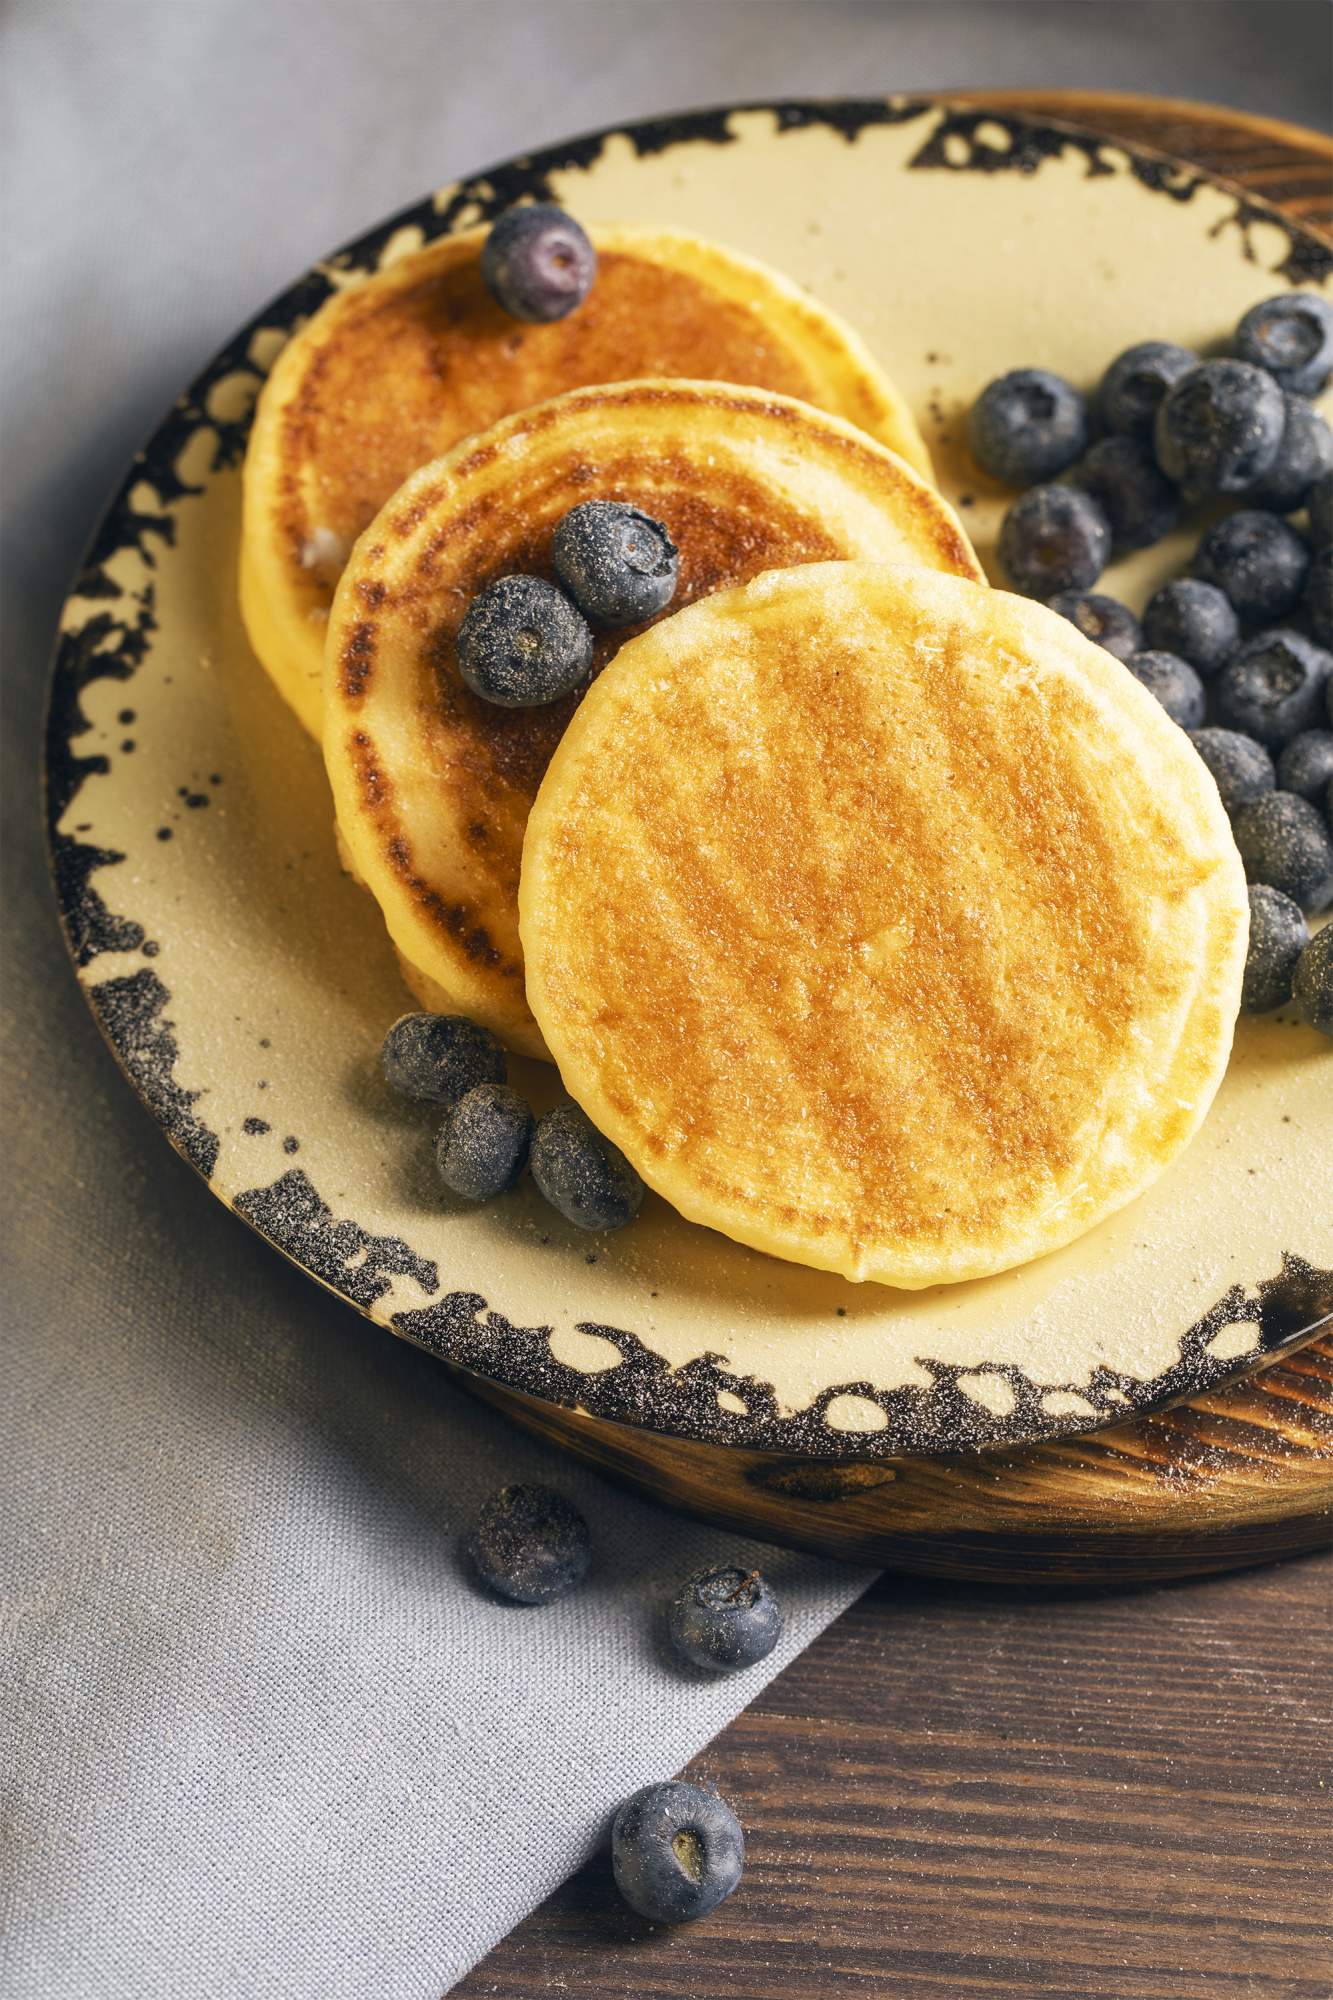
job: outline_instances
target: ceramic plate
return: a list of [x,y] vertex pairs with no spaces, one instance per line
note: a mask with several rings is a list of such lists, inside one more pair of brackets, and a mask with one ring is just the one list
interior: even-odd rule
[[[1041,362],[1089,386],[1120,347],[1152,334],[1207,348],[1255,301],[1290,283],[1328,285],[1333,251],[1270,210],[1190,169],[1081,134],[918,100],[714,111],[608,132],[518,160],[425,199],[305,275],[238,335],[175,406],[130,470],[63,614],[47,743],[50,837],[58,893],[79,978],[111,1045],[162,1129],[223,1201],[314,1277],[387,1327],[496,1382],[621,1421],[704,1440],[843,1458],[939,1452],[1081,1431],[1203,1388],[1308,1335],[1333,1303],[1333,1054],[1327,1041],[1285,1019],[1242,1024],[1228,1079],[1200,1136],[1149,1193],[1073,1246],[1003,1277],[907,1295],[788,1266],[685,1224],[655,1199],[621,1236],[592,1241],[566,1226],[529,1190],[474,1213],[447,1204],[432,1173],[430,1116],[392,1100],[377,1079],[377,1043],[407,1002],[374,904],[338,870],[321,760],[255,664],[237,617],[235,577],[242,458],[254,395],[286,338],[336,285],[528,196],[559,201],[584,219],[690,227],[775,263],[849,318],[886,362],[921,419],[941,478],[989,565],[1004,496],[979,479],[963,448],[965,408],[986,379],[1014,364]],[[1188,554],[1184,539],[1112,571],[1108,586],[1136,604]],[[517,1080],[541,1105],[555,1100],[553,1072],[518,1063]]]

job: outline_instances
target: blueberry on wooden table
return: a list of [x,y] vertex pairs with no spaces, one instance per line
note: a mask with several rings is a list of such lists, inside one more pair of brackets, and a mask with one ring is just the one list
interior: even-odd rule
[[1315,725],[1333,665],[1333,656],[1302,634],[1291,629],[1280,628],[1257,635],[1241,646],[1215,682],[1217,716],[1222,725],[1250,735],[1276,750],[1297,734]]
[[1307,400],[1288,392],[1285,396],[1285,418],[1283,436],[1276,458],[1259,480],[1246,490],[1245,499],[1253,506],[1284,515],[1302,507],[1311,489],[1333,468],[1333,431]]
[[630,1797],[616,1812],[612,1830],[612,1864],[617,1887],[626,1904],[652,1922],[674,1924],[692,1921],[717,1907],[740,1884],[745,1858],[744,1836],[734,1813],[718,1796],[681,1780],[647,1786]]
[[450,1191],[473,1201],[485,1201],[513,1187],[526,1164],[534,1121],[526,1100],[504,1083],[483,1083],[468,1091],[450,1108],[436,1138],[435,1157],[441,1180]]
[[581,612],[597,626],[616,627],[651,618],[667,607],[676,590],[679,567],[678,552],[665,526],[636,507],[617,501],[591,500],[572,509],[557,523],[552,540],[552,564],[560,581]]
[[1333,372],[1333,305],[1317,294],[1292,290],[1252,307],[1239,322],[1232,345],[1237,356],[1267,371],[1282,388],[1306,397],[1318,394]]
[[1318,548],[1310,558],[1302,600],[1302,611],[1312,633],[1325,646],[1333,646],[1333,545]]
[[1017,591],[1046,600],[1060,592],[1091,590],[1111,556],[1111,529],[1104,510],[1090,495],[1071,485],[1043,485],[1032,488],[1016,501],[1005,516],[998,542],[999,559]]
[[1282,749],[1277,763],[1277,782],[1280,788],[1315,802],[1320,802],[1329,783],[1333,781],[1333,730],[1316,728],[1297,733]]
[[1142,648],[1144,642],[1139,622],[1125,605],[1110,596],[1093,592],[1063,591],[1050,598],[1050,607],[1075,625],[1082,634],[1122,660]]
[[1300,602],[1310,560],[1308,547],[1302,537],[1278,514],[1246,508],[1223,518],[1209,529],[1199,544],[1193,566],[1196,576],[1222,590],[1241,619],[1270,625],[1290,615]]
[[674,1650],[690,1664],[717,1672],[731,1672],[751,1666],[769,1655],[781,1635],[782,1619],[778,1603],[765,1579],[756,1571],[726,1565],[698,1572],[687,1581],[671,1604],[667,1621]]
[[1310,537],[1316,548],[1333,542],[1333,473],[1329,473],[1318,480],[1306,495],[1306,504]]
[[1198,365],[1197,355],[1173,343],[1151,340],[1132,345],[1113,361],[1103,377],[1098,394],[1098,408],[1106,431],[1151,441],[1157,408],[1174,383]]
[[1333,924],[1329,924],[1306,947],[1297,963],[1293,979],[1293,996],[1298,1014],[1305,1023],[1325,1035],[1333,1037]]
[[1195,578],[1178,578],[1162,586],[1147,603],[1142,624],[1145,648],[1170,652],[1188,661],[1202,677],[1210,677],[1219,671],[1240,643],[1240,624],[1235,610],[1225,593],[1214,584]]
[[1187,731],[1197,730],[1204,720],[1205,696],[1203,684],[1196,672],[1186,661],[1170,653],[1146,650],[1131,655],[1125,663],[1131,673],[1154,695],[1173,721]]
[[1099,439],[1070,472],[1071,482],[1092,496],[1101,506],[1110,525],[1113,553],[1126,553],[1153,545],[1168,536],[1179,523],[1183,505],[1178,487],[1162,472],[1148,443],[1118,434]]
[[627,1225],[640,1210],[645,1190],[641,1178],[619,1149],[601,1134],[582,1110],[574,1105],[563,1105],[546,1114],[538,1123],[530,1147],[529,1162],[535,1183],[546,1200],[571,1223],[588,1231],[609,1231]]
[[504,1083],[507,1073],[506,1054],[497,1039],[486,1029],[461,1016],[415,1012],[400,1017],[388,1030],[381,1049],[381,1068],[387,1084],[399,1094],[414,1099],[452,1105],[477,1085]]
[[1233,831],[1249,882],[1275,887],[1307,911],[1319,912],[1333,899],[1333,840],[1317,807],[1294,794],[1274,790],[1241,810],[1233,819]]
[[508,1485],[486,1502],[466,1543],[467,1553],[480,1579],[499,1595],[514,1602],[532,1605],[549,1603],[583,1582],[591,1563],[591,1542],[587,1522],[577,1508],[559,1493],[542,1485]]
[[545,706],[571,692],[586,678],[593,660],[593,636],[589,625],[562,591],[544,580],[518,573],[498,579],[479,594],[468,608],[457,634],[456,651],[460,673],[466,685],[483,700],[505,707]]
[[513,317],[526,322],[553,322],[570,315],[586,298],[596,277],[597,259],[595,249],[581,226],[563,210],[548,203],[509,209],[494,223],[483,248],[480,267],[484,281],[501,308]]
[[1253,1015],[1268,1012],[1291,1001],[1295,968],[1310,935],[1302,910],[1289,896],[1265,884],[1253,884],[1249,890],[1250,927],[1241,998],[1241,1012]]
[[1088,435],[1088,417],[1084,399],[1064,378],[1041,368],[1016,369],[989,383],[973,406],[968,424],[972,454],[982,470],[1007,484],[1025,487],[1052,477],[1072,464],[1084,450]]
[[1177,380],[1159,405],[1154,426],[1154,448],[1159,465],[1168,477],[1189,489],[1205,494],[1238,494],[1260,477],[1277,458],[1286,413],[1282,391],[1268,372],[1239,360],[1221,360],[1203,363]]
[[1215,781],[1224,807],[1230,815],[1275,788],[1277,780],[1273,758],[1267,748],[1252,737],[1237,731],[1216,727],[1188,731],[1190,740]]

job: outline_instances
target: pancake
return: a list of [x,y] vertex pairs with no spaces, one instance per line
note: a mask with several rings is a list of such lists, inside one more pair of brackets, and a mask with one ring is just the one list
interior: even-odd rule
[[586,698],[553,759],[529,819],[520,900],[529,1002],[568,1090],[662,1196],[686,1217],[784,1259],[911,1288],[995,1274],[1070,1241],[1150,1184],[1198,1128],[1224,1072],[1237,1011],[1248,926],[1246,881],[1216,789],[1185,736],[1121,663],[1045,607],[944,575],[840,563],[774,574],[686,609],[628,645]]
[[599,271],[590,296],[573,315],[550,325],[520,324],[491,300],[479,273],[485,228],[446,238],[337,293],[284,348],[259,399],[245,465],[240,591],[243,617],[256,654],[308,731],[319,736],[323,629],[339,574],[354,541],[410,472],[510,414],[575,387],[648,375],[729,380],[796,396],[853,421],[930,477],[930,460],[909,410],[856,334],[776,271],[685,233],[623,228],[592,229]]
[[[544,1052],[525,1000],[517,914],[518,875],[527,813],[549,759],[577,706],[578,694],[541,708],[503,709],[478,698],[459,678],[453,642],[467,606],[488,581],[515,570],[547,575],[553,526],[573,504],[600,496],[630,500],[664,522],[681,552],[676,605],[771,568],[844,556],[919,562],[978,578],[981,572],[957,521],[932,487],[862,431],[804,404],[729,385],[660,381],[579,390],[509,419],[408,480],[358,543],[338,589],[327,632],[324,747],[343,850],[376,898],[422,1004],[468,1013],[525,1053]],[[593,670],[601,668],[630,634],[622,630],[599,637]]]

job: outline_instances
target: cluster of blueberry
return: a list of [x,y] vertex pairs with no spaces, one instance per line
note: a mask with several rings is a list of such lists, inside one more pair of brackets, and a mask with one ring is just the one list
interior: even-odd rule
[[[612,1830],[613,1871],[622,1896],[640,1914],[656,1922],[680,1923],[708,1913],[738,1885],[744,1864],[744,1839],[733,1811],[714,1794],[678,1781],[645,1787],[619,1807]],[[486,1586],[508,1601],[530,1605],[549,1603],[582,1583],[591,1564],[591,1539],[585,1517],[562,1494],[541,1486],[512,1485],[487,1501],[465,1545],[473,1567]],[[739,1671],[769,1656],[781,1634],[783,1617],[771,1589],[759,1573],[727,1564],[691,1575],[669,1606],[668,1628],[674,1652],[689,1666],[713,1672]]]
[[[1256,1013],[1292,1001],[1310,1024],[1333,1033],[1333,947],[1324,936],[1310,942],[1303,911],[1319,911],[1333,899],[1333,467],[1333,433],[1309,401],[1333,375],[1333,307],[1315,294],[1295,291],[1251,308],[1236,329],[1229,358],[1205,361],[1169,342],[1144,341],[1116,357],[1090,400],[1050,371],[1022,368],[991,382],[972,409],[972,452],[984,471],[1026,490],[1004,518],[999,558],[1017,589],[1044,600],[1122,660],[1188,734],[1219,786],[1253,890],[1251,946],[1242,1006]],[[1242,505],[1205,529],[1188,574],[1157,590],[1139,621],[1125,605],[1093,588],[1110,558],[1157,543],[1178,526],[1187,505],[1232,498]],[[1305,511],[1304,534],[1285,517]]]
[[644,1196],[644,1182],[619,1150],[603,1136],[577,1106],[565,1103],[536,1120],[527,1101],[507,1084],[507,1059],[500,1042],[487,1030],[464,1017],[421,1012],[404,1015],[390,1027],[382,1046],[381,1063],[386,1083],[399,1095],[444,1107],[444,1118],[435,1142],[436,1165],[448,1190],[473,1201],[485,1201],[514,1187],[527,1165],[541,1194],[567,1220],[585,1230],[602,1231],[623,1227],[637,1215]]

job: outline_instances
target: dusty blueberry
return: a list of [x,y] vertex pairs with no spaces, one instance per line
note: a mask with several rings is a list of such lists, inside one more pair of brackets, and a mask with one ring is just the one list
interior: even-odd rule
[[486,1502],[466,1542],[467,1553],[478,1575],[495,1593],[520,1604],[545,1604],[565,1594],[583,1581],[591,1563],[591,1544],[587,1522],[577,1508],[561,1494],[542,1485],[507,1485]]
[[586,233],[572,217],[552,204],[539,204],[507,210],[491,228],[482,251],[481,272],[485,283],[505,313],[527,322],[550,322],[564,318],[582,303],[591,289],[597,270],[597,255]]
[[1242,620],[1271,624],[1289,615],[1299,604],[1309,564],[1309,552],[1303,538],[1279,515],[1245,508],[1220,520],[1209,529],[1200,542],[1193,564],[1196,576],[1222,590]]
[[1285,396],[1285,416],[1283,436],[1277,456],[1265,473],[1244,493],[1247,504],[1281,514],[1291,513],[1303,505],[1309,492],[1333,467],[1333,431],[1307,400],[1288,392]]
[[1151,340],[1132,345],[1112,362],[1101,382],[1097,403],[1106,430],[1150,441],[1158,405],[1173,384],[1198,365],[1196,355],[1173,343]]
[[1171,653],[1149,650],[1132,654],[1125,663],[1131,673],[1156,697],[1171,719],[1187,730],[1197,730],[1204,720],[1205,696],[1202,680],[1186,661]]
[[1320,801],[1327,785],[1333,778],[1333,730],[1314,728],[1297,733],[1282,749],[1277,766],[1277,781],[1280,788],[1316,802]]
[[600,627],[617,627],[653,617],[667,606],[675,592],[679,567],[678,552],[664,525],[639,509],[621,501],[591,500],[572,509],[557,523],[552,540],[552,563],[558,577],[582,613]]
[[1239,493],[1260,477],[1275,460],[1281,441],[1285,412],[1282,392],[1268,373],[1239,360],[1206,361],[1178,379],[1159,405],[1154,426],[1154,449],[1162,471],[1182,485],[1199,493]]
[[1180,520],[1182,504],[1178,487],[1162,473],[1148,444],[1130,437],[1115,434],[1097,441],[1071,471],[1069,479],[1099,502],[1111,527],[1113,553],[1127,553],[1156,543],[1172,532]]
[[1216,716],[1222,725],[1250,735],[1277,750],[1294,736],[1315,724],[1333,661],[1329,654],[1304,635],[1293,630],[1280,628],[1257,635],[1239,648],[1215,682]]
[[482,1083],[504,1083],[507,1072],[505,1053],[496,1038],[487,1030],[462,1016],[417,1012],[403,1015],[390,1027],[382,1045],[381,1064],[385,1080],[394,1091],[411,1098],[450,1105]]
[[685,1923],[707,1914],[731,1894],[742,1878],[745,1856],[744,1836],[734,1813],[717,1795],[680,1780],[646,1786],[624,1802],[615,1815],[612,1830],[612,1865],[617,1888],[627,1904],[643,1917],[658,1923]]
[[1111,531],[1104,510],[1087,493],[1068,485],[1043,485],[1032,488],[1013,504],[1002,523],[998,546],[999,559],[1019,592],[1045,599],[1062,592],[1090,590],[1111,556]]
[[1090,592],[1067,591],[1058,593],[1050,601],[1050,607],[1075,625],[1085,636],[1123,660],[1142,647],[1143,642],[1139,623],[1125,605],[1109,596]]
[[983,470],[1009,485],[1026,486],[1052,477],[1077,460],[1087,441],[1088,421],[1084,398],[1064,379],[1044,369],[1017,369],[989,383],[974,404],[968,425],[973,456]]
[[1310,630],[1325,647],[1333,647],[1333,544],[1316,549],[1310,558],[1302,600],[1302,610]]
[[538,1123],[532,1139],[529,1158],[533,1177],[544,1198],[573,1224],[589,1231],[620,1229],[637,1215],[645,1193],[643,1181],[618,1148],[603,1136],[580,1108],[566,1104],[546,1114]]
[[1189,732],[1191,742],[1215,780],[1222,802],[1228,813],[1233,813],[1276,787],[1274,760],[1267,748],[1252,737],[1230,729],[1209,727]]
[[1256,305],[1245,314],[1235,331],[1234,352],[1245,361],[1263,368],[1286,390],[1308,397],[1319,393],[1333,371],[1333,305],[1311,292],[1291,291]]
[[1180,578],[1163,585],[1148,602],[1143,615],[1143,634],[1146,647],[1173,653],[1188,661],[1202,676],[1210,677],[1219,671],[1241,641],[1238,617],[1226,594],[1214,585],[1195,578]]
[[684,1585],[671,1604],[668,1623],[674,1650],[690,1664],[718,1672],[738,1671],[763,1659],[772,1651],[782,1633],[782,1615],[770,1587],[758,1572],[733,1566],[722,1566],[697,1572]]
[[498,579],[475,597],[460,626],[455,644],[462,679],[481,698],[504,707],[544,706],[571,692],[586,677],[593,660],[593,635],[586,621],[559,588],[532,575],[511,575]]
[[1306,947],[1297,963],[1293,979],[1293,995],[1299,1016],[1309,1026],[1328,1036],[1333,1036],[1333,923],[1320,931]]
[[1242,809],[1233,820],[1235,840],[1245,866],[1247,879],[1279,889],[1306,910],[1321,911],[1333,893],[1333,841],[1316,806],[1290,793],[1275,790]]
[[1333,542],[1333,472],[1317,481],[1306,495],[1306,503],[1310,538],[1317,547]]
[[1301,908],[1291,897],[1266,884],[1256,883],[1249,887],[1250,926],[1241,997],[1241,1011],[1248,1014],[1262,1014],[1287,1003],[1292,998],[1292,980],[1296,965],[1310,934]]
[[524,1099],[506,1084],[483,1083],[470,1090],[451,1107],[436,1138],[435,1157],[441,1180],[450,1191],[475,1201],[487,1200],[514,1186],[527,1159],[533,1124],[532,1112]]

